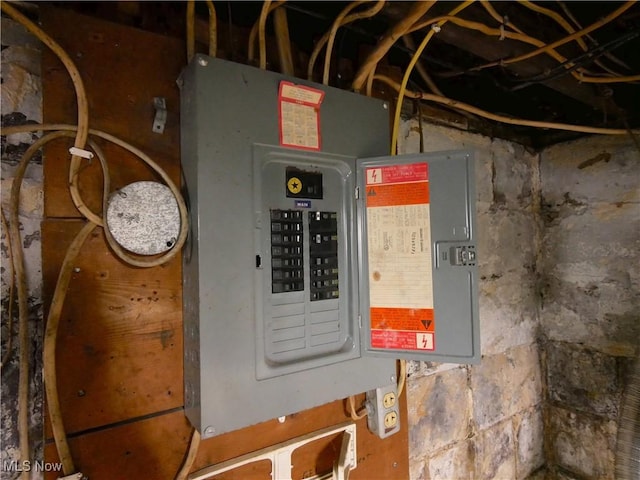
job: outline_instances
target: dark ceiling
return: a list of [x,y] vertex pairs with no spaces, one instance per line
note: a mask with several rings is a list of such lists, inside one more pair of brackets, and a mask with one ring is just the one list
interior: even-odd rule
[[[586,83],[575,77],[579,71],[592,78],[630,77],[640,73],[640,3],[637,2],[619,16],[603,26],[582,37],[583,48],[574,40],[556,49],[568,61],[562,62],[543,54],[512,64],[499,61],[537,49],[533,45],[448,23],[433,37],[420,58],[422,65],[443,95],[493,113],[522,119],[596,127],[626,129],[640,129],[640,81],[608,83]],[[581,30],[620,8],[625,2],[606,1],[490,2],[502,23],[492,17],[480,2],[476,1],[459,14],[460,18],[483,24],[491,29],[512,32],[516,29],[546,44],[570,35],[566,29],[548,15],[532,9],[538,7],[553,11],[575,30]],[[376,16],[341,27],[336,36],[330,84],[349,90],[354,74],[385,33],[417,6],[417,2],[388,2]],[[185,2],[59,2],[58,6],[170,35],[185,36]],[[331,26],[334,20],[350,2],[291,1],[283,4],[287,14],[296,76],[306,76],[306,63],[315,43]],[[452,121],[483,133],[512,139],[536,148],[585,135],[580,133],[505,124],[454,110],[442,105],[424,103],[422,112],[437,121]],[[247,62],[247,33],[259,17],[262,2],[215,2],[218,18],[219,55],[238,62]],[[410,34],[410,43],[398,40],[379,64],[378,70],[399,81],[414,52],[410,44],[419,45],[429,28]],[[268,69],[279,70],[278,57],[273,38],[273,28],[270,20],[267,24]],[[444,15],[461,3],[443,1],[434,3],[422,20]],[[414,71],[407,87],[414,91],[431,92],[420,73]],[[196,2],[197,23],[204,29],[208,18],[207,8],[203,2]],[[383,84],[376,83],[374,91],[391,99],[396,94]],[[322,55],[316,65],[316,80],[321,76]],[[363,2],[355,11],[370,8],[373,2]],[[498,65],[480,69],[476,68],[494,61]],[[200,43],[197,50],[206,52],[206,43]],[[197,39],[206,41],[206,32]]]

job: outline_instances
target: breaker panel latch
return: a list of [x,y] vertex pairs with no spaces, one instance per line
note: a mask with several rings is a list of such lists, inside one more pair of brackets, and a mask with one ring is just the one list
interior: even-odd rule
[[471,245],[466,245],[464,246],[454,246],[450,247],[449,252],[449,258],[452,265],[457,266],[476,266],[476,253],[475,246]]

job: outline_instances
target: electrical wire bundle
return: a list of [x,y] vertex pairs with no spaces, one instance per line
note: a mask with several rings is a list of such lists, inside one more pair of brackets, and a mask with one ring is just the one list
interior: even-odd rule
[[[67,53],[41,29],[7,2],[2,2],[0,6],[3,12],[22,25],[53,51],[63,63],[72,79],[77,99],[78,125],[59,124],[14,126],[1,129],[3,135],[25,132],[41,131],[46,133],[31,145],[24,154],[16,170],[11,191],[8,227],[11,249],[12,265],[17,285],[19,318],[19,397],[18,426],[20,442],[20,462],[29,462],[30,450],[28,430],[29,362],[29,343],[27,317],[27,296],[22,245],[19,228],[18,208],[21,184],[29,162],[44,145],[55,139],[69,137],[74,139],[69,170],[69,188],[74,205],[87,221],[67,249],[59,274],[50,307],[45,330],[43,359],[45,388],[50,420],[57,450],[65,476],[76,472],[67,440],[58,397],[55,358],[58,327],[67,290],[72,276],[73,264],[87,238],[96,227],[102,227],[109,246],[115,255],[131,266],[146,268],[164,264],[180,252],[188,234],[188,215],[186,206],[179,189],[161,167],[142,151],[115,136],[88,127],[88,104],[85,89],[79,71]],[[164,254],[149,259],[131,256],[113,239],[105,219],[110,185],[108,166],[102,150],[92,137],[98,137],[113,143],[135,155],[156,173],[172,192],[177,202],[180,218],[180,232],[174,246]],[[102,214],[95,213],[86,206],[79,191],[79,175],[83,162],[97,156],[103,176]],[[21,479],[28,479],[29,473],[25,470],[21,475]]]
[[[65,474],[74,473],[75,469],[65,434],[57,393],[55,363],[55,348],[58,326],[66,292],[71,278],[72,264],[87,238],[96,227],[102,227],[109,245],[116,256],[134,267],[152,267],[165,263],[179,252],[186,239],[188,228],[187,209],[179,190],[163,170],[145,153],[108,133],[89,129],[87,99],[80,73],[67,53],[41,29],[6,2],[1,2],[2,10],[36,36],[60,58],[70,75],[76,92],[78,125],[30,125],[3,128],[2,134],[36,131],[48,132],[27,149],[18,167],[12,187],[9,220],[2,215],[3,225],[8,223],[13,271],[17,279],[20,367],[19,394],[19,421],[21,460],[29,459],[28,422],[26,403],[28,398],[29,344],[27,324],[27,297],[18,216],[20,187],[27,165],[34,154],[48,142],[60,138],[73,138],[69,176],[69,186],[73,203],[87,221],[67,250],[59,275],[46,325],[44,353],[45,383],[50,418],[57,449]],[[363,62],[354,77],[352,89],[357,92],[364,90],[371,96],[373,81],[383,82],[398,91],[392,133],[391,154],[396,155],[401,108],[406,97],[442,104],[454,109],[506,124],[598,134],[624,135],[631,132],[627,129],[614,129],[525,120],[491,113],[442,95],[419,60],[430,41],[449,22],[461,27],[475,30],[501,39],[508,38],[532,45],[535,49],[525,54],[474,67],[471,71],[512,64],[543,54],[552,58],[560,64],[550,72],[523,80],[513,90],[521,89],[533,83],[548,81],[561,75],[572,75],[578,81],[586,83],[615,83],[640,81],[640,75],[620,75],[602,63],[604,57],[612,59],[611,51],[621,44],[639,36],[640,32],[634,32],[599,46],[588,34],[620,16],[636,3],[628,0],[603,18],[584,28],[570,14],[565,5],[560,3],[566,15],[573,21],[573,26],[559,13],[526,0],[518,0],[523,6],[551,18],[569,34],[549,44],[524,33],[507,18],[500,15],[487,0],[479,2],[499,24],[498,28],[460,18],[459,14],[475,2],[470,0],[459,3],[446,15],[428,18],[428,12],[437,2],[433,0],[414,3],[405,17],[389,28]],[[177,201],[180,214],[181,228],[177,243],[167,253],[149,260],[130,255],[115,242],[104,219],[110,186],[107,161],[93,136],[116,144],[137,156],[155,172],[171,190]],[[315,64],[326,45],[321,83],[329,85],[333,45],[339,28],[360,20],[372,17],[383,9],[385,0],[351,2],[343,9],[317,43],[309,59],[306,77],[313,78]],[[102,214],[95,213],[85,205],[78,188],[79,174],[83,161],[95,155],[103,172]],[[248,55],[249,62],[255,62],[256,35],[258,40],[258,66],[266,70],[266,23],[269,13],[285,4],[285,0],[277,1],[266,0],[249,36]],[[376,73],[377,65],[400,38],[414,52],[400,82]],[[190,61],[195,53],[195,1],[189,0],[187,4],[187,57]],[[194,429],[188,452],[176,479],[186,478],[195,458],[201,436]],[[216,56],[216,13],[212,0],[206,0],[209,13],[209,55]],[[424,93],[406,89],[415,67],[433,93]],[[584,53],[569,60],[557,52],[557,48],[575,40]],[[347,399],[351,416],[355,421],[367,414],[356,409],[354,396]],[[406,362],[400,362],[398,394],[405,388]],[[416,48],[410,34],[427,29],[423,39]],[[585,68],[593,62],[607,73],[594,73]],[[594,46],[590,49],[584,39],[589,39]]]
[[[570,60],[566,60],[556,67],[548,72],[525,79],[518,80],[519,84],[511,89],[511,91],[519,90],[533,84],[552,80],[581,69],[583,65],[595,61],[599,57],[640,36],[640,30],[636,30],[630,32],[604,44],[598,46]],[[613,82],[619,83],[627,80],[621,80],[622,77],[615,78],[607,77],[602,77],[609,79]]]
[[[569,35],[548,44],[525,33],[506,18],[501,16],[487,0],[479,1],[489,14],[500,23],[499,28],[492,28],[482,23],[466,20],[457,16],[465,9],[476,2],[470,0],[460,3],[446,15],[428,18],[428,12],[438,0],[416,2],[404,17],[394,25],[381,37],[376,46],[368,55],[356,73],[351,88],[357,92],[364,89],[370,97],[374,80],[381,81],[398,91],[392,131],[391,154],[396,154],[400,113],[405,96],[445,105],[458,111],[467,112],[493,121],[514,125],[597,134],[619,135],[634,134],[628,129],[605,128],[521,119],[492,113],[445,96],[440,92],[419,60],[430,40],[449,22],[461,27],[475,30],[501,39],[508,38],[532,45],[537,48],[528,53],[470,68],[468,72],[478,71],[495,66],[505,66],[545,54],[558,62],[559,66],[551,72],[524,80],[512,90],[518,90],[530,84],[550,80],[557,76],[571,74],[578,82],[603,84],[612,83],[626,83],[640,81],[640,75],[620,75],[602,63],[597,57],[607,55],[618,63],[622,63],[610,54],[611,50],[637,37],[640,33],[635,31],[602,45],[589,49],[582,37],[589,38],[590,33],[616,19],[635,4],[635,0],[628,0],[606,16],[584,28],[571,16],[572,21],[581,30],[577,30],[557,12],[525,0],[518,0],[521,5],[549,17],[561,26]],[[311,54],[307,70],[307,78],[313,79],[314,66],[323,47],[327,45],[322,80],[324,85],[328,84],[331,59],[331,49],[338,29],[359,19],[372,17],[382,9],[384,1],[355,1],[346,6],[332,24],[331,28],[320,38]],[[375,73],[377,65],[400,38],[408,48],[415,50],[400,83],[388,77]],[[260,67],[266,69],[265,24],[268,14],[282,5],[284,1],[275,2],[265,1],[260,16],[251,32],[249,43],[249,62],[253,61],[255,49],[255,31],[259,32]],[[406,89],[414,67],[416,68],[433,93],[423,93]],[[559,53],[556,48],[575,41],[585,53],[569,60]],[[410,33],[428,30],[419,46],[413,49]],[[601,74],[586,70],[585,65],[594,62],[609,73]],[[367,3],[375,3],[369,10],[354,14],[350,12]]]

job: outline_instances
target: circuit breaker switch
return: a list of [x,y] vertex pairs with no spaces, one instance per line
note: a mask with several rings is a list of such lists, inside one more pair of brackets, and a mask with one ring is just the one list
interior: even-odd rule
[[[272,293],[277,294],[285,292],[300,291],[304,290],[304,285],[302,264],[303,256],[303,237],[300,233],[296,234],[289,234],[271,233],[271,249]],[[302,226],[300,211],[272,209],[270,213],[271,221],[271,232],[287,232],[300,231]]]

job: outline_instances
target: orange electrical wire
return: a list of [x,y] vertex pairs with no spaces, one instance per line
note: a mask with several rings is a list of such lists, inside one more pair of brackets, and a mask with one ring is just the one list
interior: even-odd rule
[[[253,25],[249,35],[248,48],[248,53],[247,57],[249,63],[253,63],[255,59],[255,51],[256,37],[258,33],[259,19]],[[270,4],[268,8],[268,14],[286,2],[286,0],[280,0]]]
[[[22,25],[54,52],[64,65],[70,76],[76,92],[77,104],[78,126],[74,143],[74,147],[83,150],[87,140],[89,123],[88,103],[83,81],[77,68],[64,49],[41,29],[7,2],[3,0],[0,4],[0,8],[12,18]],[[69,177],[71,196],[76,207],[84,216],[98,225],[102,225],[102,219],[94,214],[84,205],[79,194],[77,182],[78,178],[77,174],[83,159],[77,155],[72,155]]]
[[[172,192],[177,202],[180,216],[180,231],[177,241],[170,250],[159,256],[155,256],[148,260],[144,260],[130,255],[114,241],[106,227],[105,232],[106,239],[114,254],[127,263],[131,265],[143,268],[147,268],[162,265],[179,253],[186,240],[188,232],[188,211],[179,189],[164,170],[146,154],[137,148],[114,136],[100,130],[90,129],[89,133],[113,143],[130,152],[140,159],[157,174]],[[78,126],[65,124],[25,124],[25,125],[5,127],[2,133],[9,134],[30,131],[43,131],[60,130],[71,132],[76,130]]]
[[187,0],[186,17],[186,35],[187,57],[187,62],[191,62],[191,61],[195,54],[195,0]]
[[13,250],[9,228],[8,222],[5,216],[3,208],[0,211],[2,221],[2,225],[5,231],[6,236],[7,254],[9,259],[10,271],[10,280],[8,304],[7,314],[8,322],[7,328],[8,336],[6,343],[6,350],[2,358],[0,365],[0,369],[4,368],[11,356],[13,339],[13,314],[14,294],[16,281],[15,280],[15,270],[13,265],[14,259]]
[[207,6],[209,15],[209,56],[216,57],[217,53],[217,16],[214,4],[212,0],[206,0],[205,2]]
[[[544,7],[527,0],[518,0],[522,5],[534,11],[542,14],[552,19],[568,33],[571,34],[575,32],[575,28],[558,13],[553,10]],[[610,74],[616,76],[620,76],[620,74],[612,70],[605,65],[598,59],[594,59],[594,63]],[[580,47],[584,52],[588,52],[589,48],[582,38],[577,38],[576,41]],[[581,68],[578,71],[589,73],[587,69]]]
[[[625,129],[613,129],[594,127],[539,121],[525,120],[494,114],[478,108],[456,100],[431,94],[406,90],[405,88],[405,95],[409,97],[429,101],[446,105],[455,109],[463,110],[494,121],[514,125],[570,131],[585,133],[612,135],[622,135],[630,133]],[[400,90],[401,86],[398,82],[384,75],[376,74],[375,79],[383,82],[398,91]]]
[[258,32],[259,54],[259,67],[264,70],[266,67],[266,39],[265,37],[266,21],[269,11],[271,0],[264,0],[263,5],[258,22]]
[[[398,92],[398,97],[396,105],[392,130],[391,145],[391,155],[395,155],[396,153],[398,131],[400,119],[400,114],[405,90],[410,76],[414,67],[428,43],[434,35],[449,19],[441,20],[433,25],[412,57],[410,62],[406,69],[403,77],[401,86]],[[456,18],[456,15],[472,4],[475,0],[467,0],[449,12],[448,17]]]
[[[489,63],[475,68],[474,70],[479,70],[490,67],[500,65],[506,65],[519,62],[536,56],[542,53],[549,53],[557,47],[582,37],[610,22],[632,7],[637,2],[634,0],[630,0],[608,15],[585,28],[554,42],[541,46],[535,50],[522,55],[517,56]],[[577,73],[578,79],[584,82],[591,83],[603,83],[626,82],[637,81],[640,77],[638,75],[623,77],[613,77],[604,79],[596,77],[585,77]]]
[[[313,78],[313,72],[316,60],[322,49],[327,43],[331,34],[331,30],[329,30],[318,40],[310,56],[307,71],[307,78],[311,81]],[[386,1],[380,1],[370,9],[362,12],[357,12],[347,16],[344,19],[339,25],[339,27],[344,26],[359,19],[368,18],[376,14],[381,9],[385,2]],[[364,3],[363,1],[358,3]]]
[[[322,83],[328,86],[331,58],[331,53],[337,31],[345,18],[352,10],[367,2],[365,1],[354,1],[346,6],[338,15],[332,24],[328,35],[324,66]],[[322,45],[319,41],[317,45]],[[310,64],[312,66],[311,61]]]
[[[422,23],[414,25],[408,32],[409,33],[431,26],[443,20],[448,21],[462,27],[482,32],[487,35],[504,37],[530,44],[538,47],[561,64],[567,62],[567,58],[558,53],[556,50],[547,48],[543,42],[529,35],[492,28],[482,23],[463,19],[455,16],[446,15],[434,18]],[[597,77],[587,76],[578,72],[568,72],[579,81],[587,83],[609,83],[630,82],[640,80],[640,75],[627,76],[623,77]],[[502,65],[504,61],[497,61],[469,69],[473,71],[481,70],[490,66]],[[567,65],[568,68],[573,65],[569,62]]]
[[[359,19],[368,18],[375,15],[381,10],[385,3],[385,0],[378,0],[374,6],[367,10],[347,16],[348,13],[354,8],[366,2],[354,2],[345,8],[334,21],[330,30],[327,42],[323,75],[323,84],[328,86],[332,50],[338,28]],[[318,45],[322,45],[320,41]],[[311,64],[311,70],[313,67]]]
[[[572,21],[574,26],[579,29],[583,28],[582,26],[571,12],[565,3],[561,0],[556,0],[558,4],[562,9],[566,16]],[[618,58],[614,56],[611,52],[604,52],[603,55],[611,61],[625,69],[629,70],[629,66],[622,61]],[[598,43],[591,35],[587,34],[584,36],[591,41],[594,45],[598,45]]]
[[192,468],[195,461],[201,440],[201,436],[197,429],[194,428],[192,432],[191,437],[185,458],[184,458],[179,470],[173,480],[186,480]]
[[[83,82],[76,66],[60,45],[51,38],[40,28],[8,3],[5,1],[0,3],[0,9],[13,19],[22,25],[39,39],[59,57],[70,74],[77,96],[78,127],[73,147],[84,150],[88,134],[88,104]],[[28,424],[29,370],[30,359],[29,350],[29,339],[26,294],[26,287],[18,281],[19,331],[19,363],[20,367],[18,392],[20,408],[18,414],[18,427],[21,459],[28,461],[30,456]],[[74,203],[83,214],[92,214],[81,201],[77,183],[77,172],[81,164],[82,159],[77,155],[72,155],[69,175],[70,191]],[[16,273],[23,267],[17,264],[23,263],[23,258],[15,258]],[[21,478],[29,477],[29,472],[23,472]],[[13,242],[19,241],[19,232],[16,238],[12,238]],[[101,218],[95,216],[91,219],[101,221]],[[19,226],[16,221],[15,228]],[[16,253],[20,249],[16,248]]]
[[489,2],[488,0],[480,0],[480,3],[491,16],[497,21],[501,24],[510,28],[516,32],[523,34],[525,33],[510,22],[506,21],[506,17],[500,15]]
[[383,37],[378,43],[376,47],[367,57],[356,73],[352,85],[353,91],[360,91],[367,80],[370,74],[375,68],[377,64],[386,54],[399,38],[405,34],[418,20],[420,20],[437,1],[427,1],[415,2],[411,11],[401,20],[385,33]]
[[[554,11],[545,7],[533,3],[533,2],[526,0],[518,0],[519,3],[533,11],[540,13],[552,19],[563,28],[566,32],[571,34],[576,32],[575,30],[561,15]],[[582,38],[578,37],[576,41],[584,51],[588,51],[588,47]]]
[[[423,63],[419,59],[416,65],[416,69],[426,84],[432,92],[439,95],[443,95],[442,91],[438,87],[433,80],[427,71]],[[410,34],[407,34],[402,37],[402,40],[406,47],[415,52],[416,47],[415,43],[412,38]],[[367,91],[369,96],[371,95],[371,89],[368,79],[367,87]],[[372,75],[376,73],[372,71]],[[371,80],[372,78],[371,74],[370,76]]]

